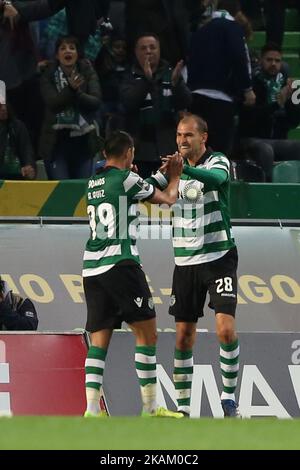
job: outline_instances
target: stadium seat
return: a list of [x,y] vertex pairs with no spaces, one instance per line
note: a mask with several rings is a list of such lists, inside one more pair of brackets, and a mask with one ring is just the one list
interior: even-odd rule
[[285,11],[285,25],[284,27],[285,31],[299,31],[300,27],[300,16],[298,10],[294,8],[289,9],[288,7]]
[[296,140],[300,140],[300,127],[296,127],[298,128],[291,129],[288,133],[288,139]]
[[233,169],[232,172],[232,176],[234,180],[241,180],[247,182],[265,182],[265,174],[262,168],[253,161],[248,159],[246,160],[241,160],[233,161],[232,164]]
[[281,161],[283,162],[276,163],[273,169],[273,182],[280,183],[300,183],[300,161]]

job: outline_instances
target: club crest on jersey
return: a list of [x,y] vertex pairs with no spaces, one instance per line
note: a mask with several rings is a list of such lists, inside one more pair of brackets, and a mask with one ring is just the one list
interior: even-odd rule
[[186,184],[183,189],[183,197],[187,202],[192,203],[200,202],[203,196],[203,192],[201,187],[200,186],[199,182],[193,181]]
[[169,303],[170,307],[174,306],[176,302],[176,298],[175,295],[171,295]]
[[154,302],[152,297],[151,296],[148,300],[148,307],[151,309],[155,308],[154,307]]

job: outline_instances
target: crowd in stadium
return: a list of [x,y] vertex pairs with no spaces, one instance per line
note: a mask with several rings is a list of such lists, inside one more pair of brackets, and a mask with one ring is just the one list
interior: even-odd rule
[[[117,0],[34,0],[0,1],[0,80],[5,83],[6,92],[0,105],[0,179],[64,179],[87,178],[94,172],[96,162],[102,158],[103,139],[116,129],[128,131],[135,139],[136,153],[135,162],[142,177],[147,177],[161,165],[161,157],[176,150],[175,134],[178,120],[186,110],[207,120],[209,131],[209,144],[213,150],[222,152],[235,162],[233,176],[251,181],[271,182],[274,162],[300,159],[300,141],[288,139],[289,131],[300,124],[300,106],[293,98],[293,86],[288,65],[282,59],[285,7],[299,8],[299,2],[275,0]],[[248,50],[248,44],[254,29],[266,29],[266,43],[260,52]]]

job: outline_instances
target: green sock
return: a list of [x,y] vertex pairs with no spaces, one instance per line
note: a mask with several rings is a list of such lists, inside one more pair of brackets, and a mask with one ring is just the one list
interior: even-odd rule
[[237,338],[235,341],[229,344],[220,343],[220,363],[222,378],[223,386],[223,390],[221,396],[221,400],[226,399],[231,399],[235,401],[235,391],[237,384],[238,375],[239,367],[239,342]]
[[102,385],[103,379],[103,374],[105,365],[105,361],[107,350],[94,346],[90,346],[85,363],[85,385],[86,391],[87,409],[90,413],[95,414],[99,413],[100,409],[100,403],[99,405],[100,395],[100,390]]
[[136,346],[135,351],[135,364],[139,382],[140,386],[143,405],[143,411],[149,413],[153,412],[156,408],[156,384],[157,380],[156,371],[156,346]]
[[192,350],[184,351],[179,350],[175,348],[174,362],[173,381],[174,381],[178,410],[190,414],[190,409],[191,393],[193,374],[193,354]]

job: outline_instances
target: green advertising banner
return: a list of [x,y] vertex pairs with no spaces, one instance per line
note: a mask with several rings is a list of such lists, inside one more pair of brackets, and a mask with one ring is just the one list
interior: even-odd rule
[[[68,217],[73,216],[86,217],[85,192],[86,180],[64,180],[62,181],[0,181],[0,217],[26,217],[35,216]],[[300,219],[300,184],[269,184],[235,182],[231,183],[231,217],[235,219]],[[151,207],[151,218],[169,219],[169,210]],[[150,215],[149,204],[141,208],[141,213]]]

